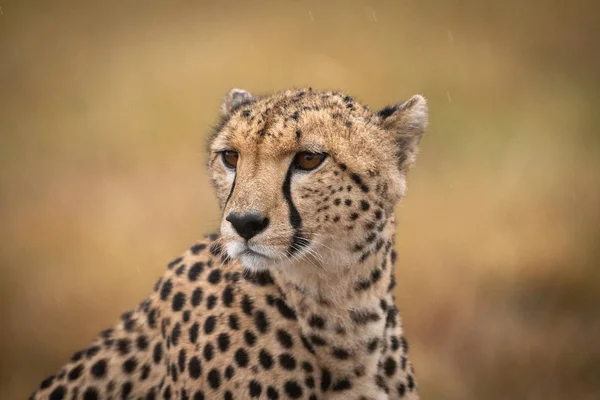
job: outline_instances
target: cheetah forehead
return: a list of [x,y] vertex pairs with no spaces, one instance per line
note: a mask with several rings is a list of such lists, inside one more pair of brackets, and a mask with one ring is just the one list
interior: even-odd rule
[[241,148],[249,148],[249,146],[261,146],[268,147],[273,151],[292,151],[300,146],[308,150],[320,151],[322,147],[334,147],[352,138],[356,144],[368,139],[369,135],[373,135],[373,131],[379,129],[375,122],[376,116],[368,107],[345,94],[333,91],[319,91],[308,88],[302,89],[288,90],[266,96],[253,96],[239,89],[232,90],[225,99],[222,106],[222,119],[216,128],[210,144],[212,150],[221,150],[232,145]]

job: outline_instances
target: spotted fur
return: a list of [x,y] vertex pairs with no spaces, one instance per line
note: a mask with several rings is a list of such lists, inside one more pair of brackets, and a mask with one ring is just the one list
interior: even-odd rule
[[[102,332],[85,350],[76,352],[63,368],[42,382],[31,398],[40,399],[271,399],[343,399],[366,400],[418,398],[415,379],[394,296],[394,207],[404,194],[406,174],[413,161],[428,116],[425,100],[417,95],[406,102],[374,112],[345,94],[307,89],[291,90],[259,98],[236,88],[223,100],[221,120],[209,142],[209,170],[222,212],[221,234],[208,236],[171,262],[151,293],[135,310],[123,314],[118,324]],[[231,213],[259,215],[265,224],[246,241],[229,222]],[[316,170],[304,171],[294,167],[294,156],[303,150],[328,155]],[[227,167],[220,156],[226,150],[239,152],[236,169]]]

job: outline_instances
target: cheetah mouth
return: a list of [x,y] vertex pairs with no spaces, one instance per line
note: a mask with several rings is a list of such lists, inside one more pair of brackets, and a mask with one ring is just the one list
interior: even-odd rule
[[256,257],[271,258],[263,254],[249,248],[247,248],[240,253],[239,253],[238,257],[245,256],[252,256]]
[[241,263],[247,267],[253,267],[261,268],[273,263],[275,259],[269,252],[269,248],[262,249],[260,245],[257,248],[251,244],[246,243],[242,243],[235,241],[227,244],[227,249],[228,255],[232,258],[238,259]]

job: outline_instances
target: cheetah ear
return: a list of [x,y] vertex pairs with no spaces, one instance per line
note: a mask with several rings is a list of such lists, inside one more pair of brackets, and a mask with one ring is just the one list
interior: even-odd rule
[[428,109],[426,99],[420,95],[414,95],[408,100],[400,104],[383,108],[377,114],[381,127],[388,131],[393,133],[397,146],[397,157],[400,170],[404,171],[410,167],[415,161],[419,143],[427,125],[428,121]]
[[245,104],[253,101],[254,97],[247,91],[242,89],[234,88],[229,91],[224,98],[221,105],[221,115],[226,116],[240,107]]

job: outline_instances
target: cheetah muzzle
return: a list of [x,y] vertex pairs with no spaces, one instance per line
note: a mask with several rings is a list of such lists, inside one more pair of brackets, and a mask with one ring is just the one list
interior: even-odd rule
[[407,172],[415,161],[418,145],[427,123],[427,104],[419,94],[405,102],[374,112],[345,94],[308,89],[289,90],[266,96],[254,96],[242,89],[231,89],[221,105],[221,119],[208,143],[208,170],[222,213],[219,235],[209,235],[170,263],[151,294],[132,311],[125,313],[114,327],[103,331],[86,349],[76,352],[57,374],[45,379],[31,398],[40,399],[227,399],[418,399],[414,373],[394,296],[394,207],[405,194]]

